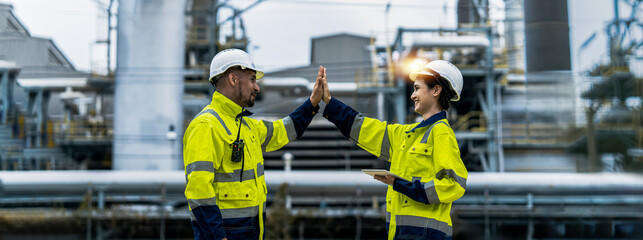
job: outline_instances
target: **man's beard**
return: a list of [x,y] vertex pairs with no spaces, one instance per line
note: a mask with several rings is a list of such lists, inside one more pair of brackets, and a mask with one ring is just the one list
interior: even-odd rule
[[[254,105],[253,92],[251,92],[248,97],[247,100],[244,101],[246,106],[241,106],[244,107],[253,107]],[[243,99],[243,92],[241,88],[241,86],[240,84],[238,89],[239,91],[238,93],[241,99]]]
[[251,94],[246,102],[247,107],[253,107],[255,103],[253,99],[251,98],[253,97]]

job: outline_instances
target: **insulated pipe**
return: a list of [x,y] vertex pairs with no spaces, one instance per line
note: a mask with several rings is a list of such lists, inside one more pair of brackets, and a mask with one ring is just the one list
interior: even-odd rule
[[443,47],[446,48],[471,47],[481,49],[485,49],[490,46],[489,40],[485,37],[477,36],[442,36],[438,37],[434,37],[428,40],[414,41],[412,49],[423,48]]
[[[277,91],[282,90],[293,90],[294,88],[298,88],[302,90],[306,90],[306,94],[312,92],[315,82],[311,82],[304,78],[292,77],[280,78],[282,77],[263,77],[261,85],[262,91],[269,90]],[[329,88],[333,89],[334,94],[337,92],[342,93],[354,93],[358,90],[357,85],[353,82],[334,82],[329,84]]]
[[[185,176],[183,171],[0,171],[0,196],[5,196],[26,194],[39,195],[73,193],[84,193],[90,188],[107,193],[132,194],[159,194],[164,186],[169,194],[179,194],[184,191],[185,183]],[[597,173],[580,174],[570,173],[483,173],[475,172],[469,174],[466,187],[468,193],[482,192],[486,190],[493,194],[559,193],[572,194],[618,194],[643,195],[643,176],[634,174],[619,174]],[[270,192],[275,192],[278,186],[285,183],[289,185],[290,195],[353,195],[359,190],[363,195],[382,194],[386,191],[386,186],[382,183],[359,171],[265,171],[267,185]]]
[[183,192],[185,184],[185,177],[183,171],[30,171],[26,172],[18,171],[2,171],[0,174],[0,195],[31,194],[35,195],[84,193],[89,188],[105,191],[107,193],[128,193],[149,194],[160,193],[163,186],[167,187],[170,192]]

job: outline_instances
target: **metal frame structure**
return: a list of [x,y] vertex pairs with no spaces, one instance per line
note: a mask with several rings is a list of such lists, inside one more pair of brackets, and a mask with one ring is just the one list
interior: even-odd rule
[[13,95],[14,87],[17,76],[22,69],[15,64],[16,63],[0,60],[0,169],[8,169],[8,160],[16,158],[20,158],[20,153],[23,146],[21,142],[12,139],[15,134],[14,126],[16,123],[16,110]]
[[[19,139],[17,135],[11,136],[7,136],[7,141],[20,142],[22,155],[17,157],[3,159],[3,169],[8,169],[8,161],[12,161],[16,164],[15,169],[37,170],[41,169],[41,163],[47,164],[47,169],[65,169],[64,165],[73,164],[63,149],[57,146],[53,147],[49,144],[59,139],[54,139],[56,132],[51,133],[48,129],[52,122],[48,118],[48,107],[51,96],[57,92],[61,92],[68,88],[79,89],[85,91],[93,91],[102,94],[103,88],[112,82],[111,80],[83,77],[70,78],[18,79],[15,82],[25,91],[27,98],[25,117],[25,139]],[[65,107],[65,115],[71,115],[71,108]],[[34,165],[29,168],[28,165]]]
[[[391,47],[393,51],[404,51],[403,40],[405,33],[456,33],[460,34],[467,33],[478,33],[485,34],[488,40],[488,44],[486,48],[483,71],[485,78],[485,88],[484,99],[481,93],[477,93],[480,100],[480,104],[487,118],[486,130],[487,134],[486,138],[487,144],[486,150],[487,156],[481,156],[481,161],[483,166],[488,165],[487,169],[492,172],[504,172],[501,141],[498,140],[499,136],[497,127],[499,123],[498,119],[496,102],[500,100],[496,96],[496,74],[494,69],[493,42],[493,27],[477,27],[473,28],[463,27],[454,29],[446,29],[402,28],[398,28],[395,40]],[[396,106],[406,106],[405,102],[404,79],[397,79],[397,92],[395,95]],[[404,107],[396,107],[398,119],[404,119]]]

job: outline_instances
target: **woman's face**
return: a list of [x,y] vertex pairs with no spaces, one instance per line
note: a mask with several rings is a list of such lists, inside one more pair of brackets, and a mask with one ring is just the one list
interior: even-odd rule
[[414,101],[414,111],[419,114],[423,115],[429,111],[437,103],[438,95],[439,95],[438,86],[434,86],[433,88],[429,88],[424,81],[418,78],[415,81],[413,86],[414,90],[410,98]]

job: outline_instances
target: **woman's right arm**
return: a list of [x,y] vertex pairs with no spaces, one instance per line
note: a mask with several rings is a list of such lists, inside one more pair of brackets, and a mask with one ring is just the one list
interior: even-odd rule
[[392,153],[391,146],[396,146],[394,142],[395,138],[390,136],[395,136],[398,132],[403,130],[403,125],[395,124],[390,125],[383,121],[366,117],[360,114],[351,107],[336,99],[331,97],[327,79],[326,69],[322,67],[322,72],[323,94],[322,99],[327,105],[324,110],[323,116],[330,121],[333,122],[343,135],[348,138],[357,143],[357,145],[372,154],[383,160],[390,161],[390,157]]
[[388,161],[392,153],[391,148],[393,139],[389,136],[395,135],[393,133],[400,130],[402,125],[396,124],[390,125],[386,122],[371,118],[366,117],[360,114],[352,108],[335,98],[331,98],[324,110],[323,116],[330,121],[335,124],[342,134],[358,144],[358,146],[381,159]]

